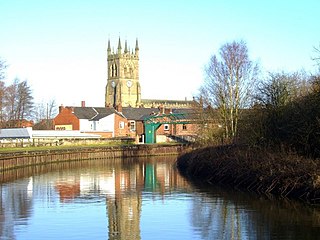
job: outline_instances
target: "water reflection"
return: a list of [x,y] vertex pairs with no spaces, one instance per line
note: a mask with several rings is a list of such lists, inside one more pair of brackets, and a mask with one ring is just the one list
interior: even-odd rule
[[1,193],[0,204],[0,229],[1,239],[185,239],[317,239],[319,233],[320,219],[319,209],[294,202],[274,200],[215,187],[206,188],[202,186],[190,184],[182,178],[174,167],[175,157],[165,157],[165,158],[98,160],[82,161],[31,167],[4,172],[0,174],[0,189]]

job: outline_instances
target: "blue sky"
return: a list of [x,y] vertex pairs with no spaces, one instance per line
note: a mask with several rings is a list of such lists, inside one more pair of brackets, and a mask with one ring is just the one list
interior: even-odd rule
[[233,0],[185,0],[137,1],[121,0],[114,1],[104,0],[53,0],[49,1],[35,0],[0,0],[0,58],[6,61],[8,65],[6,82],[9,83],[16,77],[22,80],[27,79],[32,88],[36,102],[55,98],[57,105],[79,105],[82,100],[86,101],[87,106],[103,106],[105,89],[107,78],[107,60],[106,51],[108,38],[116,49],[119,36],[123,42],[127,39],[129,47],[134,48],[136,37],[139,41],[140,53],[140,79],[142,90],[142,98],[173,99],[191,99],[196,93],[203,80],[204,74],[203,70],[211,55],[216,53],[223,43],[235,40],[244,40],[247,44],[251,58],[259,62],[265,71],[293,71],[303,69],[310,71],[316,70],[312,59],[314,47],[320,44],[319,18],[320,1],[271,0],[267,1]]

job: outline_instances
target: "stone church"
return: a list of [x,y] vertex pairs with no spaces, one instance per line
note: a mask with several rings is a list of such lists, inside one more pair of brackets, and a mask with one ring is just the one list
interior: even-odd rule
[[166,100],[144,99],[141,98],[141,88],[139,80],[139,51],[138,38],[136,41],[134,50],[129,49],[126,40],[123,50],[120,38],[119,39],[116,51],[111,50],[110,40],[108,40],[107,54],[108,70],[108,76],[105,94],[105,106],[115,108],[121,105],[122,107],[145,108],[159,107],[166,108],[190,108],[193,102],[194,101],[180,100]]

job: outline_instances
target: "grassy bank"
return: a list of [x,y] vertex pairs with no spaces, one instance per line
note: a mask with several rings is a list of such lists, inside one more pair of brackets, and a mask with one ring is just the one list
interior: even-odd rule
[[243,146],[232,146],[209,147],[200,149],[181,155],[177,161],[177,166],[181,173],[187,177],[195,180],[199,180],[211,184],[221,184],[226,185],[240,189],[265,194],[272,194],[284,197],[301,199],[308,202],[320,204],[320,165],[318,161],[301,157],[294,153],[277,152],[273,152],[269,150],[257,148],[250,148]]
[[[130,142],[111,141],[107,143],[103,143],[81,144],[68,145],[48,146],[38,146],[16,147],[4,147],[0,148],[0,156],[2,155],[16,153],[24,152],[43,151],[57,150],[72,149],[95,148],[108,147],[118,147],[122,146],[122,147],[138,145]],[[162,146],[169,146],[182,145],[179,143],[174,142],[170,143],[159,143],[153,145]],[[142,146],[145,144],[137,144]],[[145,146],[152,146],[149,144]]]
[[118,146],[128,146],[133,144],[126,144],[118,142],[110,142],[112,143],[94,144],[86,144],[72,145],[68,145],[48,146],[39,146],[33,147],[35,146],[21,147],[12,147],[0,148],[0,155],[2,154],[19,152],[23,152],[40,151],[54,150],[65,149],[72,149],[91,148],[107,147]]

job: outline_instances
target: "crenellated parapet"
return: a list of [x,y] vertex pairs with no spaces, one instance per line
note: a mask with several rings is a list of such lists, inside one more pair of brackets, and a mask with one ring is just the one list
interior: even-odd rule
[[129,58],[139,59],[139,52],[138,39],[136,39],[135,49],[131,49],[128,47],[127,40],[125,40],[125,46],[123,50],[122,47],[122,46],[120,37],[119,37],[117,50],[111,49],[110,38],[108,41],[108,47],[107,49],[108,59],[116,59],[120,57]]

